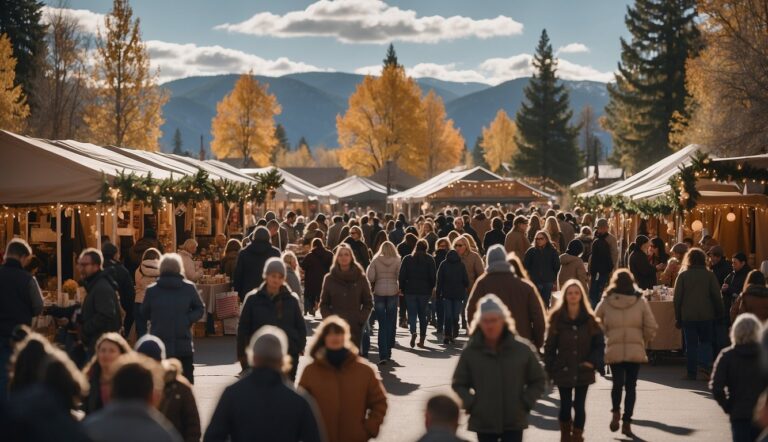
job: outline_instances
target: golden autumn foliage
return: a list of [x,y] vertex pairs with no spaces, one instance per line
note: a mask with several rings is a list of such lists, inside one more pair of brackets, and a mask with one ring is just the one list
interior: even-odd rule
[[349,99],[349,107],[344,116],[337,116],[337,129],[340,148],[338,155],[341,166],[352,173],[362,176],[369,176],[385,166],[388,160],[397,161],[399,166],[405,171],[414,175],[423,176],[426,162],[423,146],[426,130],[421,99],[421,92],[415,81],[407,76],[403,67],[394,64],[385,66],[380,77],[366,76]]
[[127,0],[114,0],[112,11],[106,15],[104,25],[104,35],[99,28],[97,40],[97,52],[93,74],[95,100],[86,110],[85,121],[91,132],[91,141],[97,144],[109,144],[145,150],[158,150],[158,142],[161,135],[160,127],[163,123],[162,108],[169,96],[157,86],[158,73],[151,73],[149,55],[145,44],[141,39],[138,18],[133,19],[133,12]]
[[446,113],[442,98],[431,89],[423,101],[424,115],[426,126],[426,131],[424,145],[422,151],[426,157],[426,164],[419,176],[423,178],[433,176],[450,168],[457,166],[461,161],[465,142],[458,129],[454,128],[452,119],[446,119]]
[[517,145],[515,139],[517,131],[516,125],[508,116],[504,110],[500,109],[488,128],[483,127],[482,132],[483,141],[482,146],[485,160],[492,172],[496,172],[500,169],[503,163],[510,163],[517,150]]
[[276,167],[315,167],[315,161],[307,145],[302,143],[296,150],[288,151],[282,150],[276,157]]
[[213,140],[211,146],[213,153],[219,158],[242,158],[245,165],[250,157],[260,168],[269,165],[272,153],[277,143],[275,132],[274,116],[280,114],[281,108],[274,95],[268,93],[266,85],[262,86],[249,72],[240,76],[232,91],[217,104],[217,113],[212,122],[212,132]]
[[29,113],[29,107],[26,101],[21,85],[15,84],[15,69],[17,62],[13,55],[13,50],[11,42],[9,38],[5,33],[0,36],[0,129],[9,130],[9,131],[20,132]]

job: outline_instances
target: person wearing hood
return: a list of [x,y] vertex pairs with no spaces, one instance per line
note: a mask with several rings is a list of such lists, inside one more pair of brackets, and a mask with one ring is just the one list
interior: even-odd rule
[[103,256],[99,250],[92,248],[87,248],[80,255],[77,263],[84,280],[86,295],[82,304],[82,314],[81,336],[89,357],[93,354],[95,343],[102,334],[109,332],[119,332],[121,328],[121,317],[119,301],[116,291],[118,286],[109,275],[102,270]]
[[176,359],[166,359],[166,351],[165,346],[161,340],[155,336],[146,335],[136,342],[135,351],[148,357],[161,364],[164,372],[164,384],[162,398],[157,406],[158,411],[163,414],[179,433],[185,442],[199,442],[201,435],[201,427],[199,413],[191,384],[182,374],[181,362]]
[[469,416],[468,429],[477,433],[479,441],[523,441],[523,432],[528,426],[527,417],[545,390],[546,377],[536,351],[527,340],[517,335],[513,319],[505,305],[495,295],[489,294],[478,300],[479,307],[473,321],[469,340],[462,352],[453,375],[452,388],[461,399],[463,407]]
[[768,385],[762,369],[759,341],[762,327],[759,319],[752,314],[746,313],[738,317],[731,328],[731,340],[733,344],[722,351],[716,360],[709,386],[716,401],[730,418],[732,437],[733,442],[747,442],[756,441],[761,431],[753,422],[754,409],[759,397],[765,390]]
[[337,316],[333,315],[323,320],[309,349],[309,354],[314,360],[304,368],[299,384],[317,403],[328,442],[364,442],[377,437],[387,411],[387,399],[385,389],[374,368],[363,358],[359,356],[356,346],[351,342],[349,326],[345,321]]
[[[545,309],[541,299],[533,285],[521,275],[517,275],[510,264],[504,248],[499,245],[493,247],[488,251],[486,259],[488,263],[485,272],[477,281],[471,291],[467,305],[467,317],[472,321],[475,316],[479,300],[486,295],[495,294],[509,310],[515,322],[518,335],[530,341],[538,349],[543,345],[546,325],[545,318]],[[514,256],[514,252],[509,256]]]
[[198,281],[203,274],[202,267],[199,271],[195,265],[194,256],[199,246],[198,242],[194,239],[189,238],[184,242],[178,254],[181,258],[183,265],[183,274],[184,278],[194,283]]
[[148,288],[141,310],[142,316],[150,321],[150,334],[158,337],[165,345],[168,357],[172,357],[181,361],[184,376],[188,379],[190,383],[194,384],[194,369],[193,362],[194,348],[191,331],[191,326],[204,316],[205,307],[195,286],[192,282],[184,278],[184,268],[182,259],[179,255],[170,253],[163,256],[160,261],[160,276],[155,284]]
[[560,269],[558,273],[558,290],[562,291],[564,283],[571,279],[579,280],[584,288],[588,288],[589,278],[583,260],[580,258],[583,252],[584,248],[582,241],[574,238],[568,245],[565,253],[560,255]]
[[748,275],[745,284],[745,289],[738,298],[734,302],[730,312],[731,322],[735,321],[736,317],[745,313],[752,313],[762,322],[768,321],[768,287],[766,287],[766,277],[758,270],[752,270]]
[[141,263],[134,276],[135,280],[135,293],[134,316],[136,331],[136,336],[140,338],[147,333],[147,319],[141,314],[141,307],[146,295],[146,289],[151,285],[155,283],[160,275],[159,267],[161,254],[158,250],[154,248],[146,249],[142,256]]
[[324,278],[330,271],[333,261],[333,254],[324,247],[323,240],[319,238],[314,238],[311,243],[312,247],[311,251],[306,255],[300,265],[304,272],[304,290],[305,312],[314,317],[318,304],[322,288]]
[[129,255],[130,261],[127,265],[129,271],[134,271],[140,265],[142,256],[147,249],[152,248],[159,250],[162,254],[164,251],[159,241],[158,240],[156,231],[148,227],[144,232],[144,236],[137,241],[129,250]]
[[[595,315],[601,322],[606,339],[605,363],[610,365],[612,376],[612,420],[609,427],[612,432],[618,431],[621,422],[621,431],[625,436],[634,437],[631,429],[631,425],[636,399],[636,385],[641,364],[648,362],[646,351],[647,345],[655,336],[658,329],[658,325],[648,303],[643,297],[630,272],[626,269],[619,269],[613,275],[603,298],[596,308]],[[626,392],[624,404],[625,408],[623,418],[621,414],[621,400],[623,392]]]
[[638,235],[635,240],[635,248],[630,254],[628,259],[629,267],[638,286],[642,289],[651,289],[657,284],[656,273],[656,269],[651,263],[649,259],[649,252],[651,245],[649,238],[644,235]]
[[397,311],[399,299],[399,292],[398,277],[401,265],[401,260],[397,253],[395,246],[390,241],[385,241],[367,269],[367,278],[371,286],[374,296],[374,310],[379,327],[378,337],[379,363],[382,364],[391,359],[391,351],[395,344],[397,320]]
[[241,242],[237,239],[229,239],[224,249],[224,253],[220,262],[220,271],[231,279],[233,278],[236,266],[238,255],[242,248]]
[[436,291],[436,298],[443,304],[444,320],[444,333],[443,344],[448,344],[453,343],[458,335],[458,331],[459,320],[464,301],[468,295],[469,285],[469,279],[466,270],[458,254],[454,249],[447,252],[445,260],[441,263],[437,272]]
[[701,361],[704,365],[702,369],[708,373],[711,368],[712,358],[712,347],[714,336],[714,321],[722,319],[725,313],[723,303],[719,292],[717,278],[706,266],[706,256],[704,251],[696,247],[688,251],[684,259],[683,270],[679,273],[674,290],[674,302],[676,326],[683,329],[686,347],[687,367],[687,377],[692,380],[696,379],[697,371],[697,361]]
[[409,329],[411,334],[410,347],[412,348],[416,345],[417,329],[417,319],[419,324],[419,348],[425,348],[427,325],[427,305],[436,283],[436,271],[433,257],[427,254],[428,245],[426,241],[422,239],[417,242],[412,254],[403,257],[398,279],[400,288],[404,295],[407,311]]
[[279,327],[288,337],[288,347],[287,351],[292,363],[289,375],[291,380],[295,380],[300,355],[303,353],[306,342],[307,331],[299,303],[298,297],[291,292],[285,283],[287,271],[284,262],[279,258],[269,258],[266,263],[263,272],[264,283],[258,288],[253,290],[247,294],[242,308],[237,330],[237,355],[244,371],[247,365],[246,354],[246,347],[252,335],[263,326],[268,325]]
[[237,291],[241,302],[243,302],[246,294],[255,289],[260,287],[263,282],[263,271],[266,261],[271,258],[279,258],[281,255],[280,250],[271,245],[269,231],[264,227],[260,226],[255,229],[252,234],[253,241],[239,253],[233,277],[233,289]]

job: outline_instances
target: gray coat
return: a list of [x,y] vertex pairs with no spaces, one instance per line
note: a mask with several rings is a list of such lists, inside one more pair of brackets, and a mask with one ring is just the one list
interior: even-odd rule
[[145,298],[141,308],[141,314],[151,322],[150,334],[156,336],[162,340],[166,347],[167,357],[184,357],[194,353],[190,327],[204,315],[204,305],[194,284],[177,274],[161,274],[156,283],[147,289]]
[[140,401],[133,401],[113,400],[103,409],[87,417],[83,424],[85,431],[94,442],[122,442],[145,441],[168,442],[182,442],[181,437],[170,422],[158,411],[149,405]]

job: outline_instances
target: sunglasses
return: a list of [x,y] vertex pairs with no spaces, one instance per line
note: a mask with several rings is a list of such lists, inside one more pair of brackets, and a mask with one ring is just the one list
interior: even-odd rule
[[457,248],[462,247],[462,248],[466,246],[463,244],[457,244],[455,247]]
[[545,238],[541,237],[538,237],[534,239],[537,241],[545,241]]

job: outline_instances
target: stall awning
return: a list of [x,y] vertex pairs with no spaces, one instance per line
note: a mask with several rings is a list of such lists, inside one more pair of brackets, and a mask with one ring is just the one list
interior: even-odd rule
[[276,168],[285,182],[280,188],[276,190],[276,199],[286,201],[316,201],[327,204],[336,202],[335,197],[328,192],[317,187],[308,182],[297,177],[281,169],[272,167],[267,167],[263,168],[254,168],[240,169],[241,172],[249,176],[266,173]]
[[127,173],[133,172],[138,175],[145,176],[151,173],[154,178],[164,179],[170,177],[170,172],[165,169],[157,167],[151,164],[139,161],[124,154],[123,152],[111,150],[98,145],[71,140],[57,140],[48,142],[76,153],[90,157],[103,163],[110,164],[119,169],[123,169]]
[[354,175],[337,182],[322,187],[322,189],[329,192],[334,195],[341,201],[353,202],[378,201],[384,201],[387,193],[386,187],[367,178],[361,177]]

